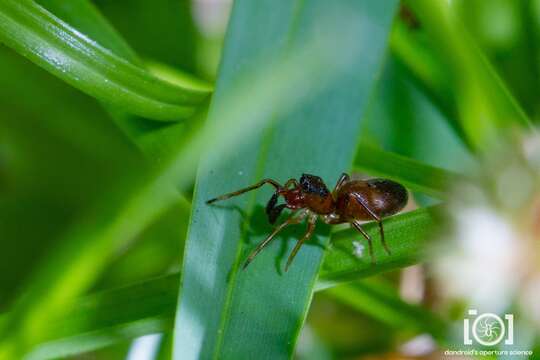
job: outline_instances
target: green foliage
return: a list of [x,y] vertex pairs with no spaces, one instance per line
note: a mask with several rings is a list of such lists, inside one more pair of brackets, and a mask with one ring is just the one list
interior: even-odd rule
[[144,70],[117,56],[53,16],[32,1],[2,1],[0,9],[1,20],[0,39],[6,44],[70,84],[101,100],[121,107],[134,113],[156,119],[180,119],[193,114],[193,107],[201,102],[207,94],[206,91],[179,87],[157,79]]
[[177,300],[178,283],[179,277],[175,275],[156,279],[135,285],[99,293],[85,297],[76,302],[72,307],[65,309],[64,316],[61,320],[50,324],[47,337],[27,356],[32,359],[48,359],[77,354],[114,344],[121,341],[143,335],[166,331],[170,331],[173,327],[174,311]]
[[[386,328],[383,345],[350,349],[350,358],[371,351],[391,351],[392,342],[429,332],[441,346],[450,342],[446,312],[404,302],[396,292],[396,274],[404,267],[426,261],[432,233],[443,225],[434,212],[445,205],[422,207],[383,220],[391,255],[385,254],[379,241],[379,228],[372,222],[363,226],[375,242],[376,265],[359,248],[365,241],[357,231],[320,225],[312,241],[304,245],[287,273],[283,269],[287,256],[305,228],[299,225],[284,232],[243,272],[240,267],[248,254],[272,229],[266,220],[263,207],[270,194],[269,188],[210,206],[204,200],[271,176],[281,182],[305,172],[321,175],[331,188],[342,171],[389,178],[404,184],[418,205],[447,200],[450,186],[471,178],[471,170],[479,160],[469,151],[488,153],[494,143],[516,128],[529,128],[538,111],[528,90],[538,88],[537,76],[529,78],[515,67],[538,57],[533,46],[510,50],[509,43],[535,43],[515,26],[504,42],[466,13],[464,2],[424,1],[399,2],[300,0],[288,2],[235,0],[230,19],[215,87],[197,77],[209,73],[205,66],[218,58],[200,60],[201,49],[213,46],[197,30],[191,2],[128,0],[116,1],[0,0],[0,174],[0,358],[50,359],[103,349],[97,356],[124,357],[128,340],[150,333],[170,333],[162,345],[160,358],[291,358],[305,343],[299,336],[316,291]],[[337,354],[338,346],[321,332],[314,335],[318,342],[304,352],[323,357]],[[500,0],[489,9],[512,8],[513,21],[523,21],[524,6]],[[483,15],[481,2],[475,2],[474,9]],[[308,329],[318,331],[315,322]],[[358,339],[367,334],[351,334]]]
[[[168,332],[172,330],[178,295],[180,274],[177,273],[117,289],[100,292],[80,299],[69,308],[64,310],[63,314],[49,329],[47,336],[31,353],[31,357],[40,358],[53,358],[75,354],[109,345],[126,339],[158,332]],[[324,258],[320,275],[314,290],[319,291],[331,288],[328,292],[332,295],[379,318],[391,323],[394,327],[407,326],[413,331],[428,331],[440,337],[444,330],[439,319],[421,309],[404,303],[391,290],[368,281],[351,285],[342,285],[350,280],[372,275],[413,263],[422,257],[425,226],[430,224],[430,217],[424,211],[420,214],[410,214],[400,215],[385,224],[389,243],[393,250],[393,255],[389,256],[377,248],[378,267],[371,266],[369,259],[362,261],[354,257],[353,243],[360,240],[358,233],[348,230],[338,231],[332,235],[329,248]],[[370,225],[366,230],[374,237],[378,236],[378,228]],[[396,239],[408,242],[404,244],[395,243]],[[426,320],[418,322],[418,318]]]
[[444,197],[445,191],[449,184],[459,180],[460,176],[452,172],[436,168],[422,163],[406,157],[384,151],[368,145],[361,145],[358,150],[357,157],[355,161],[355,168],[371,175],[385,177],[402,183],[412,190],[418,191],[436,197]]
[[[410,212],[384,221],[385,231],[388,232],[387,241],[392,251],[392,255],[387,255],[381,246],[375,246],[374,253],[378,266],[373,266],[367,256],[359,259],[355,256],[355,247],[353,243],[358,241],[358,236],[352,229],[337,233],[334,238],[331,250],[326,252],[323,264],[319,274],[319,279],[323,288],[332,285],[337,281],[351,280],[359,277],[403,267],[416,263],[424,257],[426,248],[425,240],[429,232],[432,221],[431,209],[426,208]],[[377,240],[379,236],[378,226],[373,222],[365,226],[365,230],[373,239]]]
[[407,303],[400,299],[394,288],[389,284],[383,281],[372,278],[360,281],[350,285],[338,286],[328,290],[324,293],[328,294],[342,302],[357,309],[363,313],[375,318],[397,330],[407,330],[413,333],[427,333],[431,334],[438,340],[444,343],[448,331],[446,323],[435,314],[428,311],[420,306]]
[[415,12],[426,29],[435,48],[446,65],[450,73],[449,78],[453,89],[452,100],[456,103],[462,128],[468,140],[474,148],[486,149],[498,140],[498,136],[500,128],[509,129],[516,125],[525,126],[530,126],[530,121],[505,86],[485,57],[473,43],[461,22],[457,17],[456,10],[443,1],[422,1],[407,2]]

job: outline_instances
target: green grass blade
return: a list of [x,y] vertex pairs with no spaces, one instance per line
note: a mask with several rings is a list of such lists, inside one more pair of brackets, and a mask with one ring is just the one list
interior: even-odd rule
[[[78,324],[79,315],[68,316],[71,323],[66,324],[59,322],[58,329],[63,329],[67,332],[52,331],[49,325],[46,340],[39,345],[32,353],[37,355],[48,354],[53,357],[62,356],[69,353],[78,353],[107,345],[123,339],[144,335],[162,329],[161,325],[168,329],[170,324],[169,320],[165,321],[157,314],[144,318],[146,297],[155,298],[160,294],[153,294],[154,289],[160,289],[160,286],[149,284],[143,288],[149,288],[150,294],[140,294],[137,286],[130,295],[124,296],[122,291],[118,296],[115,292],[106,293],[109,300],[104,300],[105,304],[114,303],[117,296],[119,304],[109,313],[112,323],[107,321],[108,304],[104,310],[100,310],[101,302],[93,302],[97,308],[88,311],[88,319],[97,318],[96,322],[84,322]],[[364,241],[359,235],[348,230],[344,230],[334,234],[332,238],[338,240],[340,245],[347,244],[351,249],[354,241]],[[141,309],[142,316],[121,301],[131,298],[141,299],[138,303]],[[349,277],[341,278],[339,273],[334,277],[332,285],[336,285],[366,273],[360,268],[360,273]],[[387,236],[400,242],[399,235],[394,235],[393,230],[401,231],[399,227],[391,228],[387,228]],[[163,297],[175,297],[168,302],[174,304],[176,295],[175,291],[168,291]],[[173,280],[166,282],[176,290],[178,282],[178,274]],[[168,318],[172,318],[174,313],[174,306],[172,306],[166,310]],[[373,237],[378,236],[377,229],[369,226]],[[421,242],[424,231],[419,231],[416,239]],[[402,163],[395,163],[396,171],[400,170]],[[352,254],[344,252],[340,255],[349,258]],[[406,218],[404,226],[408,227],[409,223]],[[387,270],[387,267],[374,269],[377,270]],[[369,158],[371,158],[371,153],[365,153]],[[320,287],[328,286],[328,284],[321,284]],[[422,250],[419,245],[416,250]],[[402,240],[407,242],[407,237]],[[123,313],[124,308],[128,313]],[[40,303],[41,309],[44,304]]]
[[449,74],[444,71],[444,67],[427,43],[426,35],[417,29],[412,29],[400,20],[395,22],[391,33],[390,42],[392,51],[408,68],[420,81],[429,90],[430,94],[443,99],[444,109],[452,101],[449,99],[450,85]]
[[78,300],[71,308],[65,310],[63,317],[57,321],[50,324],[47,336],[32,352],[27,355],[27,359],[51,359],[76,355],[144,335],[169,331],[173,328],[174,316],[178,292],[178,282],[179,274],[154,279],[133,285],[90,295]]
[[180,70],[154,60],[142,61],[140,58],[126,41],[100,12],[92,2],[88,0],[75,0],[68,2],[61,0],[39,0],[38,3],[56,16],[97,42],[109,50],[131,62],[137,65],[145,68],[158,78],[167,82],[191,89],[203,90],[208,92],[212,92],[212,86],[207,82]]
[[[143,66],[143,62],[131,47],[102,14],[90,0],[75,0],[67,2],[62,0],[39,0],[38,3],[56,16],[118,55],[139,66]],[[134,131],[140,123],[149,124],[147,120],[123,112],[104,103],[104,107],[115,121],[115,122],[144,153],[149,159],[162,161],[180,147],[184,132],[188,127],[185,122],[178,122],[170,124],[166,127],[150,127],[146,126],[144,136],[135,135]],[[205,88],[204,84],[199,80],[159,63],[151,62],[147,69],[162,80],[190,88]],[[133,265],[133,259],[147,246],[144,233],[137,238],[137,243],[116,262],[113,268],[109,268],[107,279],[114,278],[115,269],[119,272]],[[183,195],[179,194],[179,205],[174,227],[180,232],[177,239],[185,239],[185,231],[189,218],[190,204]],[[180,252],[173,250],[184,245],[176,242],[171,249],[171,245],[163,242],[164,235],[151,242],[158,248],[169,248],[168,253],[176,258],[180,258]],[[138,266],[138,271],[129,271],[131,277],[137,279],[146,268]],[[148,138],[155,139],[155,146],[146,146]],[[162,156],[164,151],[153,150],[157,147],[167,149],[167,156]],[[166,261],[162,261],[164,269],[171,264]],[[162,135],[162,128],[166,128],[168,136]],[[206,89],[210,91],[210,87],[206,86]],[[152,69],[156,69],[155,73]]]
[[102,46],[110,50],[117,55],[139,66],[143,65],[135,52],[131,47],[113,27],[90,0],[71,0],[68,2],[61,0],[37,0],[36,3],[45,8],[53,14],[90,38],[96,41]]
[[[263,131],[272,118],[260,115],[278,110],[285,114],[289,113],[298,101],[303,101],[317,93],[331,80],[323,75],[328,69],[343,70],[348,61],[336,63],[332,54],[319,51],[338,43],[332,38],[322,42],[306,41],[302,50],[292,52],[290,56],[244,76],[226,95],[219,123],[201,129],[198,121],[188,122],[193,125],[183,147],[177,147],[172,154],[151,169],[141,166],[135,174],[126,174],[126,180],[113,189],[103,193],[103,198],[97,199],[96,204],[69,228],[23,287],[24,296],[18,299],[6,321],[2,322],[0,341],[0,357],[19,358],[30,350],[46,336],[48,324],[94,283],[116,251],[124,246],[166,208],[177,200],[177,193],[171,185],[175,184],[181,189],[192,181],[200,154],[212,143],[212,149],[221,155],[214,161],[226,162],[229,156],[234,156],[235,144],[245,139],[256,130]],[[347,54],[356,55],[355,50]],[[314,52],[323,56],[313,56]],[[380,44],[382,54],[383,40]]]
[[[23,294],[13,306],[13,311],[0,330],[0,357],[18,358],[29,350],[47,334],[49,322],[71,304],[75,297],[84,292],[96,279],[116,251],[126,244],[169,206],[173,204],[177,198],[168,181],[158,179],[147,181],[147,176],[140,178],[133,176],[130,183],[125,183],[114,191],[105,193],[103,198],[77,223],[69,229],[27,282]],[[109,196],[114,196],[115,202],[111,201]]]
[[[30,356],[37,359],[54,358],[77,354],[107,346],[120,341],[157,332],[169,332],[173,326],[181,274],[176,273],[140,283],[87,296],[79,300],[67,310],[63,311],[62,317],[50,324],[47,336],[35,347]],[[403,267],[422,259],[426,230],[419,230],[425,225],[429,226],[431,217],[427,210],[423,209],[411,214],[405,214],[392,218],[385,223],[387,236],[393,252],[392,256],[385,255],[380,246],[375,246],[378,263],[375,267],[369,263],[369,259],[365,254],[362,259],[354,258],[352,242],[364,240],[358,234],[349,230],[340,230],[331,236],[331,246],[325,256],[321,276],[314,290],[323,290],[332,292],[336,297],[343,298],[345,293],[353,293],[342,300],[380,320],[395,325],[397,321],[406,322],[410,329],[426,331],[438,336],[444,327],[437,328],[438,320],[412,306],[404,303],[384,289],[374,289],[370,282],[351,285],[350,289],[342,283],[355,279]],[[367,231],[375,238],[378,234],[378,230],[375,226],[367,225]],[[409,321],[411,316],[419,320],[414,327]],[[4,314],[0,319],[0,324],[8,316]],[[336,261],[341,256],[343,261]]]
[[[89,0],[76,0],[68,3],[61,0],[40,0],[40,3],[57,16],[90,37],[125,59],[139,65],[144,64],[141,60],[117,31],[112,27],[108,21]],[[128,136],[149,158],[161,161],[178,150],[185,134],[190,128],[183,122],[178,122],[166,125],[151,126],[147,120],[108,106],[105,106],[115,122]],[[201,80],[160,63],[154,61],[146,63],[148,70],[164,81],[186,87],[212,92],[211,86]],[[200,106],[205,106],[206,102]]]
[[430,47],[425,33],[414,29],[410,29],[406,24],[401,21],[396,21],[391,33],[390,42],[392,53],[403,66],[404,70],[407,74],[407,78],[417,85],[441,111],[445,116],[446,120],[452,129],[465,145],[469,146],[468,140],[464,133],[458,118],[458,112],[453,104],[452,97],[452,85],[450,75],[440,58],[436,56],[435,50]]
[[477,149],[486,149],[497,140],[503,130],[510,128],[519,127],[530,128],[531,122],[515,100],[482,52],[472,40],[449,2],[442,0],[407,1],[407,3],[419,18],[430,37],[431,42],[450,72],[453,89],[453,100],[456,104],[460,122],[470,144]]
[[371,176],[378,176],[388,178],[397,181],[401,183],[411,190],[419,191],[432,196],[440,198],[444,198],[448,186],[462,177],[462,176],[447,170],[440,169],[400,155],[382,150],[366,144],[361,144],[358,149],[358,153],[354,165],[356,170],[369,174]]
[[383,221],[387,243],[392,252],[391,256],[386,254],[379,242],[379,230],[377,224],[369,223],[363,226],[366,231],[374,240],[374,253],[376,260],[376,265],[371,264],[370,259],[365,253],[360,258],[355,255],[355,242],[365,244],[364,239],[351,229],[339,231],[333,235],[331,244],[325,255],[319,276],[318,289],[326,288],[348,280],[352,280],[362,277],[415,264],[424,258],[427,240],[433,221],[433,208],[424,208],[388,218]]
[[[179,1],[163,0],[130,0],[126,1],[92,0],[102,13],[141,57],[145,59],[152,59],[186,71],[190,73],[200,74],[204,63],[211,61],[213,54],[208,55],[200,48],[205,46],[206,40],[205,28],[201,26],[198,9],[201,4],[191,1],[183,0]],[[210,9],[227,5],[226,3],[204,2],[203,5],[210,5]],[[220,45],[216,44],[216,51],[220,51]]]
[[324,293],[329,295],[343,303],[348,305],[358,311],[384,323],[399,331],[406,331],[413,334],[426,333],[432,334],[438,341],[443,341],[447,332],[447,324],[437,316],[420,306],[408,303],[402,300],[393,287],[379,280],[373,279],[367,279],[347,285],[342,285],[325,290]]
[[[172,329],[177,301],[180,273],[176,273],[140,283],[87,296],[80,299],[68,309],[64,309],[60,318],[49,324],[47,336],[35,347],[29,356],[37,358],[53,358],[77,354],[107,346],[120,341],[156,332],[167,332]],[[351,288],[344,287],[344,282],[407,266],[423,258],[426,230],[420,230],[424,225],[431,226],[430,209],[423,209],[412,213],[400,215],[385,221],[386,234],[393,252],[392,256],[385,255],[380,246],[376,245],[377,265],[370,265],[368,256],[364,255],[362,259],[354,258],[352,242],[365,240],[351,230],[342,230],[332,234],[330,247],[324,259],[321,276],[315,288],[317,290],[333,289],[337,289],[335,296],[342,298],[344,293],[352,292],[358,296],[348,296],[343,300],[356,308],[373,316],[384,322],[395,325],[397,321],[407,321],[412,316],[420,316],[420,320],[414,329],[428,331],[436,336],[444,329],[435,329],[438,319],[432,319],[427,313],[418,314],[415,307],[410,307],[396,299],[383,289],[372,289],[371,283],[362,281],[359,289],[354,283]],[[368,232],[375,237],[379,235],[376,226],[366,225]],[[9,314],[4,314],[0,319],[0,323],[7,318]],[[368,302],[369,306],[359,301],[360,297]],[[383,312],[374,310],[383,307]],[[400,314],[396,319],[394,313]],[[339,257],[344,258],[338,262]],[[404,255],[404,251],[410,252]]]
[[[264,66],[268,58],[274,57],[310,41],[314,27],[334,28],[324,23],[344,15],[339,22],[330,22],[335,27],[346,24],[339,36],[333,36],[333,30],[328,30],[331,43],[326,43],[319,53],[313,54],[296,76],[304,73],[310,89],[315,84],[307,71],[309,63],[326,54],[339,61],[334,65],[344,66],[344,73],[337,77],[341,83],[327,87],[310,101],[299,101],[296,110],[269,132],[256,132],[234,158],[217,166],[209,166],[208,162],[220,157],[217,153],[205,159],[199,171],[191,225],[185,252],[182,286],[175,332],[175,359],[211,358],[232,359],[251,357],[279,359],[291,356],[311,298],[312,289],[322,256],[321,247],[310,245],[304,247],[287,274],[278,269],[292,244],[276,242],[270,246],[244,272],[239,269],[246,255],[270,228],[247,220],[252,216],[261,217],[260,207],[255,208],[252,195],[218,206],[208,206],[204,200],[247,185],[265,177],[276,177],[280,182],[304,172],[319,174],[330,183],[336,181],[341,171],[349,169],[351,165],[361,117],[383,57],[388,32],[396,2],[383,3],[348,1],[325,2],[308,0],[276,7],[275,1],[237,1],[233,10],[216,92],[211,106],[209,123],[212,127],[220,122],[224,94],[237,82],[237,73],[256,66]],[[283,118],[279,103],[276,109],[258,109],[258,116]],[[317,74],[318,84],[328,74],[330,67]],[[266,188],[256,202],[262,204],[269,192]],[[357,53],[348,39],[354,39],[361,47]],[[235,205],[247,213],[243,218],[236,209]],[[306,90],[297,89],[295,96]],[[248,234],[249,228],[258,234]],[[259,47],[262,40],[267,46]]]
[[208,91],[184,88],[159,80],[141,68],[107,50],[54,16],[32,1],[1,0],[0,5],[0,40],[35,63],[77,88],[100,100],[117,106],[129,112],[157,120],[173,120],[187,117],[194,113],[194,108],[208,96]]
[[[120,56],[139,66],[144,64],[131,47],[100,12],[90,0],[75,0],[68,2],[61,0],[39,0],[39,4],[55,15],[73,26],[79,31],[83,33]],[[168,157],[180,148],[181,143],[185,130],[189,129],[185,123],[181,122],[168,125],[165,135],[162,127],[145,127],[145,133],[135,133],[138,124],[148,121],[125,113],[105,104],[105,108],[113,118],[116,124],[120,126],[135,144],[151,159],[163,159]],[[162,64],[152,62],[151,67],[156,68],[159,74],[164,74],[157,77],[170,83],[183,84],[188,87],[212,90],[208,86],[201,84],[200,80],[185,75],[169,68]],[[177,221],[177,228],[184,229],[189,217],[190,204],[183,195],[179,194],[179,203],[183,205]]]
[[[407,158],[394,154],[389,153],[366,145],[361,145],[358,151],[358,155],[355,162],[355,168],[364,171],[371,175],[387,177],[403,183],[411,189],[420,191],[433,196],[444,197],[445,186],[458,178],[458,174],[428,166]],[[180,128],[177,126],[160,129],[137,137],[142,140],[143,149],[148,149],[151,154],[159,153],[167,155],[174,147],[168,144],[172,141],[177,141],[181,136]],[[56,3],[52,0],[48,0],[49,3]],[[158,146],[159,150],[153,150]]]

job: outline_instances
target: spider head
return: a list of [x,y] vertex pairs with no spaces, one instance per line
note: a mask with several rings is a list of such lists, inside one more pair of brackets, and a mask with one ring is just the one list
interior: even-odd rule
[[321,178],[317,176],[308,174],[302,174],[301,179],[300,177],[298,190],[302,196],[303,206],[318,214],[327,214],[334,211],[335,206],[332,194],[330,192]]
[[307,195],[312,196],[327,197],[330,193],[325,184],[321,178],[317,176],[308,174],[302,174],[299,183],[300,183],[300,187],[303,193]]

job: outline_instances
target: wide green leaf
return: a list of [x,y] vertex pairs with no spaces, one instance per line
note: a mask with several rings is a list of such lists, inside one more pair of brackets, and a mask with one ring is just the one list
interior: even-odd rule
[[[175,359],[211,358],[230,359],[253,357],[274,359],[290,357],[308,308],[322,253],[321,246],[307,245],[300,252],[288,273],[282,271],[282,259],[292,248],[292,242],[276,241],[261,253],[245,272],[240,270],[244,258],[271,228],[264,224],[260,205],[269,195],[268,189],[261,190],[254,203],[253,194],[219,206],[208,206],[204,201],[219,194],[240,188],[265,177],[272,177],[282,182],[303,172],[316,173],[332,184],[342,172],[351,167],[361,117],[381,63],[396,2],[377,3],[366,1],[314,1],[292,2],[276,7],[274,1],[253,2],[240,0],[235,3],[230,21],[217,87],[209,115],[209,127],[220,123],[225,94],[233,88],[242,72],[267,66],[268,61],[310,43],[322,27],[328,39],[306,63],[331,55],[334,64],[320,71],[315,79],[308,73],[309,67],[296,70],[306,75],[307,89],[294,84],[296,105],[292,113],[279,112],[280,108],[259,109],[257,115],[282,120],[275,128],[266,132],[254,132],[231,160],[215,164],[220,155],[215,153],[204,159],[199,171],[191,225],[186,247],[175,336]],[[309,93],[326,80],[326,86],[309,100],[297,98],[309,89]],[[326,230],[316,236],[322,244],[326,243]]]
[[104,102],[119,106],[126,111],[153,119],[164,120],[173,120],[188,117],[194,113],[194,107],[198,106],[208,95],[208,90],[181,87],[158,79],[146,71],[98,44],[94,41],[51,14],[31,0],[1,0],[0,5],[0,40],[37,64],[72,85]]

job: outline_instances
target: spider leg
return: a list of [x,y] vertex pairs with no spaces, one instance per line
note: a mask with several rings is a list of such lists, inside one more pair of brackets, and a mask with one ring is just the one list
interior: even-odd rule
[[244,264],[243,269],[245,269],[262,250],[273,240],[276,235],[289,225],[294,224],[298,224],[304,219],[307,214],[306,210],[301,210],[297,217],[295,213],[294,213],[284,222],[275,228],[273,232],[262,242],[253,250],[249,256]]
[[338,194],[339,190],[344,183],[350,180],[350,178],[348,174],[346,173],[342,173],[335,186],[332,192],[334,199],[336,199]]
[[248,187],[229,193],[225,194],[209,200],[205,203],[210,204],[219,201],[225,200],[242,194],[259,188],[265,184],[269,184],[273,186],[276,190],[277,191],[281,189],[281,185],[276,181],[272,179],[263,179],[257,183]]
[[375,214],[358,194],[352,194],[360,205],[365,209],[368,213],[377,223],[379,227],[380,233],[381,242],[384,248],[388,255],[391,255],[391,252],[385,241],[384,230],[382,220],[380,217]]
[[374,255],[373,250],[372,240],[369,234],[362,228],[360,223],[357,221],[351,221],[350,224],[365,237],[368,242],[369,253],[371,258],[371,263],[374,264],[376,263]]
[[288,269],[303,243],[309,239],[313,234],[314,232],[317,219],[317,215],[315,214],[311,214],[308,220],[308,226],[306,232],[300,240],[298,240],[298,241],[290,254],[286,264],[285,271],[288,271]]
[[379,218],[379,219],[375,221],[378,223],[380,234],[381,242],[385,250],[388,255],[391,255],[391,252],[385,240],[384,231],[382,220],[382,219]]
[[297,180],[293,178],[292,178],[288,180],[283,187],[283,188],[287,190],[292,185],[293,188],[299,187],[299,184]]

